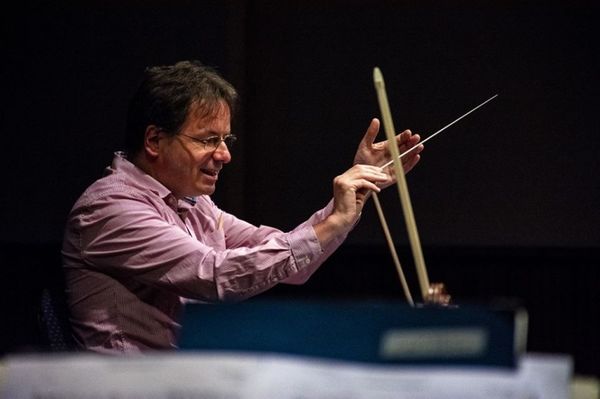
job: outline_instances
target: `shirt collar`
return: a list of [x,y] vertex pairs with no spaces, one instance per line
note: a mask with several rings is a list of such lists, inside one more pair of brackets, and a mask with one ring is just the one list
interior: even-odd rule
[[195,197],[184,197],[183,199],[178,201],[178,204],[177,211],[180,216],[185,216],[189,210],[193,208],[195,205],[197,201]]
[[177,200],[170,190],[157,180],[136,166],[127,159],[126,153],[117,150],[114,155],[111,167],[107,169],[107,174],[114,173],[120,171],[125,173],[132,179],[132,183],[153,192],[165,201],[165,203],[179,214],[183,215],[195,206],[197,199],[194,197],[183,197],[185,199]]

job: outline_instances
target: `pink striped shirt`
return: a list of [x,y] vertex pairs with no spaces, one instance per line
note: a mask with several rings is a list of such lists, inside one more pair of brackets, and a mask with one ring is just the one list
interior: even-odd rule
[[242,300],[261,293],[279,283],[303,284],[345,239],[344,234],[322,249],[312,227],[332,211],[332,202],[289,233],[265,226],[256,227],[220,210],[208,196],[199,196],[193,201],[178,200],[161,184],[125,159],[122,153],[116,153],[111,167],[107,168],[106,176],[93,183],[76,202],[68,218],[62,251],[71,321],[76,340],[80,346],[97,352],[118,353],[133,353],[146,350],[177,348],[178,318],[187,299],[209,302]]

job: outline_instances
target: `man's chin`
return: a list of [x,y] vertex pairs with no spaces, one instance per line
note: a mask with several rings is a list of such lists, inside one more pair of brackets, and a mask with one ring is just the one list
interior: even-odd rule
[[204,185],[200,187],[196,191],[197,193],[193,196],[206,195],[211,195],[215,192],[216,186],[214,185]]

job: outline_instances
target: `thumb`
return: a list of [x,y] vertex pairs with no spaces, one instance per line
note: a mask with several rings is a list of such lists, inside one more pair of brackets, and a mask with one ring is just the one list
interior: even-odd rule
[[362,140],[362,144],[365,145],[370,148],[374,142],[379,131],[380,123],[379,119],[375,118],[373,118],[370,123],[364,136]]

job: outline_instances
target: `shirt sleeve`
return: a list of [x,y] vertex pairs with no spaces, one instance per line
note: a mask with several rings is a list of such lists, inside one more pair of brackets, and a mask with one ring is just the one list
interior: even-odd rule
[[[244,299],[260,293],[281,282],[296,284],[304,282],[342,242],[345,237],[341,237],[322,249],[311,226],[331,213],[331,204],[288,233],[266,226],[254,226],[223,212],[222,226],[206,224],[192,236],[186,232],[177,216],[168,215],[169,207],[162,210],[149,204],[144,198],[123,194],[111,194],[97,199],[91,204],[76,212],[71,222],[78,225],[81,256],[88,268],[113,275],[120,281],[133,280],[165,289],[187,298],[209,301],[235,301]],[[205,212],[221,213],[214,205]]]
[[279,230],[265,226],[255,227],[231,215],[223,213],[224,217],[224,225],[228,232],[227,237],[235,237],[228,239],[228,246],[236,247],[241,246],[252,247],[257,246],[262,250],[257,253],[259,258],[263,253],[270,257],[268,245],[261,248],[261,243],[270,237],[276,237],[283,234],[289,250],[286,254],[289,258],[293,266],[292,271],[282,278],[281,282],[289,284],[303,284],[344,241],[348,233],[338,236],[324,247],[322,247],[315,233],[313,226],[326,218],[333,211],[333,199],[324,208],[316,212],[307,220],[288,233],[283,233]]

